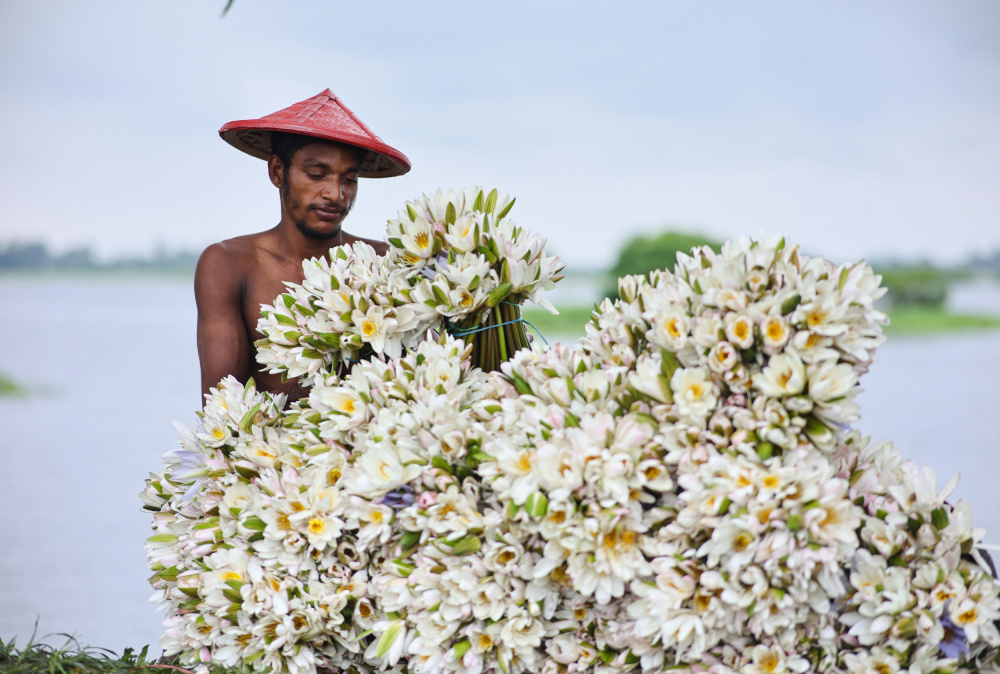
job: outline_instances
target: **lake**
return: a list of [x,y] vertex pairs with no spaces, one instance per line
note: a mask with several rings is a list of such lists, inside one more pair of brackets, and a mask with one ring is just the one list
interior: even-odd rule
[[[190,279],[99,277],[0,277],[0,292],[7,298],[0,330],[0,371],[32,389],[28,397],[0,398],[2,466],[0,470],[0,638],[26,643],[38,623],[38,634],[75,633],[85,644],[118,650],[157,643],[161,620],[151,604],[143,547],[149,520],[137,496],[149,471],[160,471],[160,455],[173,448],[173,418],[193,426],[200,403],[193,294]],[[1000,544],[1000,491],[993,482],[1000,466],[1000,438],[995,407],[1000,369],[1000,331],[933,337],[892,337],[863,381],[861,429],[875,438],[893,439],[906,456],[935,468],[942,487],[954,472],[963,477],[954,496],[972,502],[977,526],[988,528],[987,542]],[[996,287],[961,289],[954,297],[959,309],[1000,311]]]

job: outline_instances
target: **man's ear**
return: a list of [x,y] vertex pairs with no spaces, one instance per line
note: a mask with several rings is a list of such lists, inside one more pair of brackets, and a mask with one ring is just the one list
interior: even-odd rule
[[268,160],[268,169],[269,177],[273,185],[278,188],[281,189],[283,185],[285,176],[284,164],[277,155],[272,154]]

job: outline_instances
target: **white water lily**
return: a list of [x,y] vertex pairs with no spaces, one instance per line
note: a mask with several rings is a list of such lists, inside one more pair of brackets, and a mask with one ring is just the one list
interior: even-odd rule
[[708,375],[707,370],[700,368],[678,368],[671,378],[670,383],[674,398],[681,414],[690,417],[707,417],[709,412],[714,408],[718,399],[719,388]]
[[764,395],[776,398],[797,395],[805,389],[806,383],[806,372],[805,367],[801,360],[793,353],[780,353],[771,358],[767,367],[752,376],[753,385]]

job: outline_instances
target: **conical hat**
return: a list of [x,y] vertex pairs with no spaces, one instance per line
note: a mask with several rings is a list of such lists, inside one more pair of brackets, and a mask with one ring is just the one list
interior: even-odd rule
[[409,171],[411,164],[406,156],[383,142],[349,109],[328,89],[313,97],[259,119],[234,121],[224,125],[219,131],[221,137],[236,148],[255,157],[267,159],[272,155],[271,133],[275,131],[311,136],[355,146],[367,151],[362,163],[360,176],[370,178],[399,176]]

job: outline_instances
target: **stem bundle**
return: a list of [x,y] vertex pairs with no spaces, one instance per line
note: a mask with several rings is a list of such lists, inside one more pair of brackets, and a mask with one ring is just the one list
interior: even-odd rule
[[529,345],[521,315],[520,306],[502,302],[488,312],[480,324],[469,329],[478,330],[463,337],[466,344],[472,344],[471,356],[473,365],[485,371],[499,371],[502,363],[508,360],[519,350]]

